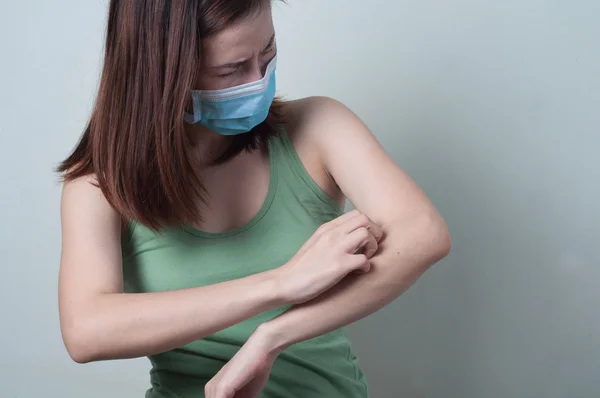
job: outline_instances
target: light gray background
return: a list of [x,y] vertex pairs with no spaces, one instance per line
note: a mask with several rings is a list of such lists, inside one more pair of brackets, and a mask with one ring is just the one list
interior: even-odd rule
[[[600,262],[598,258],[600,239],[600,1],[506,0],[501,2],[424,0],[419,1],[289,0],[290,6],[278,5],[275,14],[280,50],[278,75],[280,93],[290,98],[312,95],[330,95],[347,104],[369,125],[395,160],[418,181],[448,220],[455,245],[452,255],[433,269],[393,305],[350,328],[370,382],[373,397],[442,398],[591,398],[600,396]],[[72,148],[88,117],[99,73],[107,1],[21,1],[0,2],[0,193],[1,205],[0,332],[2,397],[53,397],[120,398],[141,397],[148,384],[146,359],[79,366],[71,362],[61,344],[57,315],[57,275],[59,256],[59,187],[51,169]]]

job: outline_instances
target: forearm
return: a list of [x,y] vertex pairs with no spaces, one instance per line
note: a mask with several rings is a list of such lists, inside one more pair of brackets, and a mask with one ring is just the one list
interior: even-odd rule
[[63,335],[71,356],[79,362],[140,357],[167,351],[182,346],[240,322],[267,310],[286,304],[278,297],[275,278],[270,271],[243,278],[208,286],[189,289],[154,293],[126,294],[103,294],[91,298],[79,306],[75,314],[68,319],[63,319]]
[[395,223],[384,229],[387,237],[380,243],[380,250],[371,260],[371,270],[366,274],[348,276],[336,286],[307,303],[295,306],[283,314],[261,326],[260,332],[267,334],[275,350],[282,350],[295,343],[316,337],[349,324],[374,312],[391,302],[406,290],[425,272],[428,267],[446,255],[449,249],[449,237],[444,223],[436,217],[419,217],[418,221],[414,219],[399,223]]

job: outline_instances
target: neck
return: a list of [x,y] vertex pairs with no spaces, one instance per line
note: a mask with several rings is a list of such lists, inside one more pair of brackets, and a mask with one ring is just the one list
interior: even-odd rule
[[201,165],[209,165],[217,159],[228,147],[233,137],[223,136],[199,124],[194,124],[192,125],[187,125],[186,130],[190,138],[190,142],[192,143],[196,157]]

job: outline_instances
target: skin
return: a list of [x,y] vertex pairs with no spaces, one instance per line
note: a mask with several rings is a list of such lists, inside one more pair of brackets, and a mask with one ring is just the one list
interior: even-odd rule
[[[237,354],[206,386],[207,397],[254,397],[263,389],[276,356],[290,345],[339,328],[376,311],[400,295],[430,266],[449,253],[450,241],[445,222],[420,189],[389,157],[366,126],[345,106],[332,99],[314,97],[288,103],[286,111],[290,123],[287,129],[298,155],[311,177],[333,198],[341,204],[348,198],[358,209],[322,226],[289,262],[274,270],[210,286],[161,293],[123,294],[120,242],[121,226],[119,218],[98,189],[89,183],[93,176],[64,184],[61,208],[63,242],[59,288],[61,328],[67,349],[74,360],[80,362],[146,356],[180,347],[267,310],[287,304],[296,304],[289,311],[259,327]],[[266,49],[273,32],[270,9],[265,9],[260,15],[241,21],[203,42],[205,59],[198,75],[197,89],[218,89],[260,79],[275,50]],[[210,195],[206,219],[198,227],[209,232],[220,232],[245,224],[261,207],[268,189],[269,163],[266,154],[258,152],[241,154],[226,165],[203,168],[203,178]],[[198,138],[195,148],[200,159],[208,159],[227,143],[228,139],[195,124],[189,131]],[[246,60],[239,68],[215,66]],[[354,254],[355,248],[364,247],[364,254]]]
[[[267,310],[306,301],[328,289],[349,273],[355,271],[367,271],[370,265],[367,260],[377,249],[377,241],[382,235],[380,229],[365,216],[358,213],[348,215],[327,225],[319,233],[320,238],[305,248],[304,252],[272,271],[209,286],[157,293],[123,294],[122,278],[121,239],[122,228],[120,217],[110,206],[99,189],[93,186],[94,175],[64,184],[61,206],[62,234],[62,251],[59,281],[59,304],[61,329],[67,350],[74,360],[82,363],[101,360],[148,356],[177,348],[226,328]],[[204,221],[198,228],[213,232],[225,231],[244,224],[258,211],[268,191],[269,163],[265,153],[244,153],[222,166],[203,168],[204,182],[211,195]],[[200,138],[195,147],[199,157],[210,155],[227,138],[193,125],[189,132]],[[251,19],[253,25],[238,32],[252,41],[253,54],[260,54],[267,43],[261,39],[254,41],[255,35],[246,35],[261,29],[266,18],[270,21],[270,14],[261,14],[260,19]],[[364,247],[365,255],[353,255],[355,248]],[[332,241],[337,245],[316,244],[320,241]],[[267,37],[272,36],[272,28]],[[204,45],[210,47],[209,40]]]
[[[219,90],[259,80],[263,77],[268,64],[276,54],[277,50],[275,38],[275,34],[270,7],[266,7],[260,14],[236,22],[223,31],[218,32],[209,38],[203,40],[201,66],[196,76],[195,89],[202,90]],[[224,137],[198,124],[189,127],[191,137],[199,137],[197,148],[199,157],[206,164],[226,147],[229,137]]]
[[260,326],[238,353],[211,381],[206,388],[207,397],[254,397],[262,390],[277,356],[290,345],[330,332],[364,317],[387,305],[405,291],[433,264],[448,255],[451,245],[447,228],[442,218],[415,183],[393,162],[363,123],[343,105],[329,98],[307,98],[294,103],[300,124],[294,132],[299,147],[318,152],[322,167],[356,207],[381,227],[384,237],[379,243],[379,250],[370,260],[370,271],[363,275],[350,275],[334,287],[310,301],[294,307],[282,315]]

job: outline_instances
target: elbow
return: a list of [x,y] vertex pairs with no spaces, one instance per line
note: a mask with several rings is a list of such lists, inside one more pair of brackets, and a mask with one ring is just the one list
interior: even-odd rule
[[393,239],[398,248],[403,247],[396,253],[403,257],[400,261],[406,264],[403,268],[406,270],[411,269],[413,273],[420,275],[436,263],[450,254],[452,244],[447,225],[441,216],[435,211],[418,213],[419,214],[398,224],[396,228],[399,233],[395,235]]
[[84,326],[82,321],[70,321],[69,325],[61,327],[63,341],[66,349],[71,359],[75,362],[81,364],[89,363],[98,360],[94,347],[93,338],[88,327]]
[[426,260],[424,263],[427,268],[431,266],[449,255],[452,248],[452,244],[450,235],[447,224],[439,214],[435,213],[436,214],[426,216],[423,227],[423,253]]
[[449,255],[452,245],[450,234],[446,222],[436,211],[424,211],[412,217],[395,222],[395,226],[388,225],[389,236],[383,239],[384,249],[382,253],[390,253],[392,259],[389,263],[389,267],[394,273],[398,269],[397,264],[403,264],[400,268],[403,274],[408,271],[413,275],[420,275],[433,265]]
[[79,364],[85,364],[93,362],[93,360],[88,356],[84,352],[67,348],[67,350],[71,359],[75,362]]
[[384,243],[384,249],[380,254],[389,253],[389,260],[378,262],[380,274],[379,280],[382,284],[377,286],[377,289],[383,292],[388,291],[390,297],[396,298],[407,289],[432,266],[450,254],[452,244],[447,225],[440,215],[435,212],[423,212],[416,216],[398,222],[395,227],[388,227],[389,234]]

